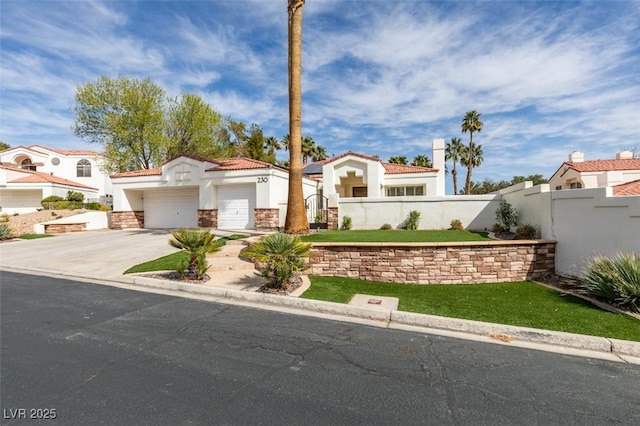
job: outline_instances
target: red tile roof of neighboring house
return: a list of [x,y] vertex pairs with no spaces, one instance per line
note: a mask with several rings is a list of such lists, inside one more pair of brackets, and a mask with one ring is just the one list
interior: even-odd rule
[[613,187],[613,196],[629,196],[640,195],[640,179],[633,181],[617,185]]
[[640,170],[640,158],[634,158],[630,159],[604,160],[594,160],[579,162],[565,162],[564,164],[570,168],[580,172],[614,171],[615,170]]
[[17,168],[3,165],[1,168],[22,173],[28,175],[6,182],[9,183],[52,183],[81,188],[96,190],[95,188],[69,180],[56,176],[51,174]]

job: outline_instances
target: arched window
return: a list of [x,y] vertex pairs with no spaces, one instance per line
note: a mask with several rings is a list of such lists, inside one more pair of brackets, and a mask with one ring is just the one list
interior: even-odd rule
[[91,164],[88,160],[84,159],[78,161],[77,166],[77,177],[91,177]]
[[27,158],[22,161],[20,167],[22,168],[20,169],[31,170],[36,171],[36,165],[32,163],[31,159]]

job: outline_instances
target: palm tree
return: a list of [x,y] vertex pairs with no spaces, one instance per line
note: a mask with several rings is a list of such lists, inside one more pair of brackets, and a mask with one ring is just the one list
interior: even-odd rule
[[390,157],[388,162],[394,164],[399,164],[404,165],[408,164],[408,161],[406,156],[393,156],[391,157]]
[[267,157],[268,161],[275,164],[276,160],[276,151],[281,149],[281,145],[279,141],[274,136],[270,136],[264,139],[264,146],[267,151]]
[[432,167],[432,163],[430,159],[425,155],[420,154],[415,156],[414,156],[413,160],[412,165],[415,166],[430,168]]
[[303,6],[306,0],[288,0],[288,69],[289,91],[289,133],[290,137],[289,148],[290,160],[287,210],[285,222],[285,232],[291,234],[307,234],[309,230],[309,225],[305,209],[302,182],[302,170],[301,157],[302,153],[301,128],[301,99],[302,91],[301,87],[302,29]]
[[465,194],[470,194],[472,186],[471,179],[471,173],[474,167],[480,166],[484,159],[482,145],[478,145],[472,144],[471,148],[464,146],[461,154],[460,163],[467,167],[468,171],[467,178],[467,183],[465,187]]
[[[474,149],[473,140],[473,133],[482,131],[483,124],[480,118],[481,114],[474,110],[467,112],[464,117],[462,122],[461,129],[463,133],[470,132],[470,140],[468,148],[469,152],[473,153]],[[471,184],[471,178],[472,170],[474,166],[473,161],[469,161],[466,165],[467,165],[467,173],[465,185],[465,194],[470,194]]]
[[325,147],[320,145],[316,145],[311,153],[312,161],[320,161],[324,160],[328,158],[328,155]]
[[445,152],[445,160],[452,160],[453,166],[451,173],[453,181],[454,195],[458,195],[457,174],[456,166],[457,162],[461,159],[461,154],[464,147],[461,142],[460,138],[451,138],[451,142],[446,145]]
[[307,164],[309,157],[311,157],[316,146],[316,144],[312,137],[306,136],[302,139],[301,145],[302,157],[302,162],[303,164]]

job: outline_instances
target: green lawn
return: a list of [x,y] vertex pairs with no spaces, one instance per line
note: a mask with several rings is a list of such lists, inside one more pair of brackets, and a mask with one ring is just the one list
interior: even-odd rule
[[552,289],[529,282],[462,285],[407,285],[334,277],[310,276],[311,286],[301,297],[343,303],[347,303],[356,293],[374,295],[399,297],[399,310],[419,313],[528,327],[630,340],[640,341],[640,321],[631,317],[602,310],[576,297],[563,294]]
[[448,230],[416,230],[412,231],[400,230],[354,230],[350,231],[328,231],[320,232],[302,237],[302,240],[306,242],[449,242],[472,241],[483,241],[490,240],[485,232],[458,231]]
[[[177,251],[177,252],[146,262],[134,266],[126,270],[123,274],[139,273],[159,271],[175,270],[175,268],[183,259],[187,259],[187,254],[182,251]],[[227,241],[240,239],[248,237],[248,235],[238,234],[232,234],[232,235],[219,238],[214,241],[215,245],[214,250],[225,245]]]
[[39,234],[28,233],[24,234],[21,234],[16,238],[28,240],[44,238],[52,237],[55,235],[49,234]]

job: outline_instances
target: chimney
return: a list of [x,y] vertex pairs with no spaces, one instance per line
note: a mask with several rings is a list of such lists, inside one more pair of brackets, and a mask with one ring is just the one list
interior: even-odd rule
[[579,151],[573,151],[569,156],[569,162],[573,162],[575,163],[580,162],[584,162],[584,153],[583,153]]
[[623,151],[616,153],[616,160],[627,159],[632,159],[633,157],[633,152],[626,150],[624,151]]

